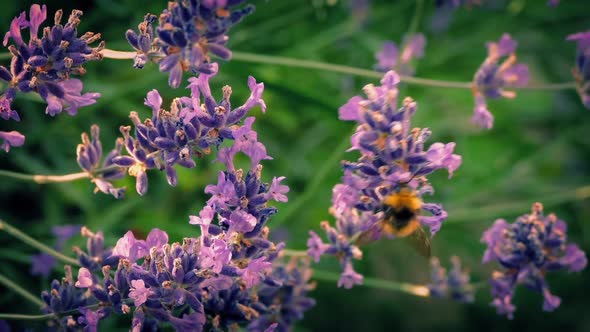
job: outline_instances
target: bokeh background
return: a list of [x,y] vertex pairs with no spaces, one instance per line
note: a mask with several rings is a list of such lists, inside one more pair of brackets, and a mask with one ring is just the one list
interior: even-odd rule
[[[488,106],[496,118],[494,129],[485,132],[470,124],[473,102],[470,91],[410,85],[401,89],[402,96],[412,96],[420,105],[413,126],[432,128],[432,141],[457,142],[456,153],[463,155],[463,164],[450,181],[444,171],[430,177],[437,193],[427,201],[442,202],[450,216],[433,241],[433,252],[447,266],[451,255],[460,255],[475,281],[485,281],[494,267],[480,265],[484,247],[480,242],[481,233],[497,218],[511,219],[528,212],[533,201],[543,201],[547,212],[554,212],[569,223],[569,238],[590,252],[590,175],[587,164],[590,159],[590,116],[574,91],[519,91],[517,99],[490,101]],[[249,93],[246,85],[248,74],[265,83],[266,115],[254,110],[259,137],[275,160],[264,162],[264,177],[285,176],[291,189],[288,203],[281,204],[270,225],[276,237],[286,240],[290,249],[304,249],[309,229],[319,231],[319,221],[331,219],[328,213],[332,188],[340,179],[339,160],[357,158],[356,153],[345,153],[354,124],[337,120],[337,109],[365,85],[379,80],[330,72],[233,61],[224,64],[211,85],[219,98],[223,84],[233,86],[233,104],[244,102]],[[467,305],[360,286],[350,290],[338,289],[335,282],[319,281],[312,295],[318,303],[293,330],[298,331],[510,331],[590,331],[590,298],[590,270],[575,274],[557,273],[548,277],[553,293],[562,297],[562,306],[554,313],[543,313],[541,295],[521,288],[515,293],[516,317],[512,322],[495,314],[487,287],[479,292],[475,304]],[[566,1],[556,8],[547,7],[544,0],[487,1],[487,5],[442,13],[435,9],[434,1],[426,0],[416,28],[427,36],[426,56],[417,63],[417,76],[457,81],[470,81],[486,54],[485,41],[497,40],[506,31],[519,41],[518,58],[529,65],[532,84],[572,81],[570,74],[576,47],[564,37],[590,28],[587,0]],[[178,187],[169,187],[163,174],[149,173],[149,192],[142,198],[135,193],[133,178],[119,182],[130,189],[124,201],[92,192],[93,185],[85,180],[69,183],[41,185],[0,177],[0,217],[43,242],[54,243],[50,230],[53,225],[78,224],[105,231],[107,244],[111,245],[130,228],[141,238],[154,226],[166,230],[174,240],[199,231],[187,223],[189,214],[197,214],[207,200],[203,187],[215,180],[218,167],[207,156],[193,170],[179,169]],[[416,13],[416,1],[366,0],[367,8],[352,9],[357,0],[254,1],[258,9],[230,32],[229,48],[238,51],[311,60],[369,69],[375,65],[375,54],[386,39],[400,43]],[[167,103],[189,91],[167,87],[167,76],[152,65],[135,71],[130,60],[106,60],[86,65],[85,90],[103,94],[96,105],[84,108],[74,118],[64,114],[51,118],[44,114],[45,105],[34,98],[19,96],[14,107],[21,113],[22,122],[0,121],[1,130],[18,130],[28,136],[25,146],[0,155],[0,169],[36,174],[63,174],[79,171],[74,156],[80,133],[99,123],[104,150],[110,149],[121,124],[130,124],[129,111],[138,111],[143,118],[152,113],[142,102],[148,90],[158,89]],[[74,7],[84,11],[80,31],[100,32],[110,49],[131,50],[124,40],[125,30],[136,27],[146,12],[159,13],[166,5],[166,1],[100,0],[92,1],[47,1],[50,18],[58,7],[69,13]],[[428,283],[429,263],[399,241],[383,241],[364,249],[364,259],[355,266],[367,277],[404,282]],[[30,256],[38,252],[0,232],[0,271],[37,295],[51,280],[30,275]],[[0,312],[37,313],[36,308],[6,287],[0,285]],[[3,37],[13,17],[30,6],[31,1],[4,1],[0,3],[0,33]],[[123,331],[129,328],[130,317],[100,323],[101,331]],[[326,258],[314,268],[339,273],[340,269],[334,259]],[[15,331],[28,327],[44,330],[40,322],[11,322]],[[84,244],[80,237],[69,242],[67,247]],[[63,271],[58,267],[51,278],[61,278]]]

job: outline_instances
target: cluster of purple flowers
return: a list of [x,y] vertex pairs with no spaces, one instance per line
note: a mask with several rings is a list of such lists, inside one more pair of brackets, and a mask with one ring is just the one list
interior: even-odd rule
[[129,29],[126,34],[127,40],[137,52],[133,67],[142,68],[148,60],[152,60],[158,63],[160,71],[169,73],[169,86],[176,88],[180,86],[184,72],[201,73],[210,74],[216,71],[210,58],[209,52],[225,60],[231,59],[231,51],[225,46],[229,38],[227,34],[230,28],[245,16],[253,12],[254,7],[250,5],[232,11],[231,7],[241,4],[245,0],[193,0],[185,1],[178,0],[169,2],[168,8],[161,13],[155,35],[152,26],[156,19],[156,15],[146,14],[143,22],[138,25],[138,32]]
[[[493,42],[487,42],[488,55],[475,74],[473,81],[473,92],[475,100],[474,116],[471,121],[482,128],[490,129],[493,125],[493,117],[487,108],[486,102],[486,98],[496,99],[501,97],[508,98],[514,98],[517,94],[513,91],[508,91],[503,88],[509,87],[522,87],[528,85],[529,75],[527,65],[515,62],[517,61],[515,53],[517,44],[508,34],[504,34],[497,43]],[[505,59],[500,63],[503,58]]]
[[567,40],[574,41],[577,43],[577,50],[575,66],[572,70],[572,72],[577,84],[577,90],[582,102],[586,108],[590,108],[590,31],[578,33],[568,36]]
[[431,297],[440,298],[449,297],[456,301],[467,303],[474,302],[475,287],[470,282],[470,277],[468,271],[461,268],[461,262],[458,256],[453,256],[451,259],[452,269],[448,272],[442,267],[438,258],[432,257],[430,261],[431,267],[431,282],[428,286]]
[[[204,191],[212,196],[197,216],[190,216],[190,223],[200,226],[201,236],[183,239],[182,243],[169,243],[167,233],[154,228],[144,240],[139,240],[129,231],[117,243],[114,248],[105,250],[101,233],[95,234],[84,228],[82,233],[89,238],[87,253],[77,249],[81,266],[76,283],[66,276],[62,283],[54,282],[51,292],[44,293],[43,297],[49,305],[44,311],[59,314],[77,308],[79,313],[52,322],[63,328],[81,326],[90,331],[95,330],[99,320],[107,317],[110,313],[127,314],[133,309],[133,329],[138,331],[168,322],[178,331],[222,331],[247,325],[249,330],[260,331],[268,328],[285,331],[315,303],[308,296],[310,272],[307,265],[299,266],[294,262],[284,266],[277,259],[285,243],[274,244],[269,239],[268,220],[278,209],[269,205],[269,201],[286,202],[289,188],[281,183],[284,177],[273,178],[270,184],[262,182],[261,160],[270,159],[252,127],[254,118],[247,118],[244,126],[234,128],[229,133],[235,142],[220,149],[217,159],[225,165],[226,171],[220,172],[217,185],[208,185]],[[248,172],[235,168],[234,157],[241,152],[252,160]],[[88,308],[99,303],[101,308],[97,311]]]
[[545,278],[547,272],[566,269],[570,272],[580,271],[586,267],[587,261],[585,253],[574,244],[567,244],[567,227],[565,222],[557,218],[554,214],[544,215],[542,203],[535,203],[532,207],[532,213],[518,217],[514,223],[510,224],[503,219],[496,220],[493,226],[483,234],[482,241],[488,245],[483,257],[483,263],[497,261],[502,269],[494,271],[490,283],[492,288],[493,304],[499,314],[505,314],[509,318],[513,318],[513,314],[516,308],[512,303],[512,299],[515,289],[519,284],[543,294],[544,299],[543,310],[548,311],[553,311],[560,305],[561,299],[551,293]]
[[399,49],[393,41],[386,41],[383,45],[381,51],[377,53],[376,58],[378,62],[375,69],[382,72],[393,70],[402,75],[414,75],[414,70],[411,66],[411,62],[415,59],[419,59],[423,57],[426,40],[423,34],[420,33],[405,37]]
[[[6,120],[11,119],[19,121],[20,117],[18,113],[10,107],[18,92],[34,92],[38,94],[47,102],[46,113],[53,116],[65,110],[69,115],[75,115],[80,107],[94,104],[100,93],[81,93],[83,87],[81,81],[70,76],[85,74],[83,64],[89,61],[99,60],[103,57],[99,52],[105,47],[102,41],[96,48],[89,45],[98,40],[101,35],[88,32],[79,37],[77,31],[83,11],[73,10],[65,25],[61,24],[63,12],[59,10],[55,13],[54,26],[43,28],[43,36],[39,38],[38,33],[40,26],[47,18],[47,7],[35,4],[31,6],[28,20],[24,11],[11,22],[10,29],[4,36],[3,45],[6,46],[11,38],[14,44],[8,47],[12,57],[10,69],[0,65],[0,79],[7,83],[7,88],[0,93],[0,117]],[[4,141],[2,146],[7,152],[11,146],[19,146],[24,144],[24,136],[17,132],[0,132],[0,136]],[[30,32],[30,38],[27,44],[23,39],[22,30],[28,28]]]
[[[332,227],[328,222],[323,222],[322,227],[328,236],[329,244],[323,243],[319,236],[311,230],[308,242],[308,254],[318,262],[322,254],[336,255],[340,260],[344,272],[338,285],[349,288],[362,282],[362,277],[352,269],[352,259],[361,259],[362,253],[358,246],[358,238],[364,238],[363,242],[372,242],[390,234],[383,231],[381,220],[385,217],[382,209],[384,197],[398,192],[403,188],[409,188],[421,201],[422,195],[432,193],[433,189],[428,182],[427,175],[439,169],[447,168],[450,176],[461,165],[461,157],[453,153],[455,143],[434,143],[425,150],[425,143],[432,133],[428,129],[412,128],[410,121],[417,108],[416,102],[409,98],[404,99],[402,107],[398,108],[398,92],[399,76],[390,70],[381,81],[381,86],[367,85],[364,89],[367,99],[357,96],[350,99],[339,111],[339,117],[343,120],[355,121],[359,124],[351,140],[352,146],[351,150],[357,150],[362,154],[356,162],[343,162],[344,173],[343,183],[334,186],[331,211],[336,220],[336,227]],[[431,214],[418,216],[419,223],[430,228],[431,235],[435,234],[440,228],[447,215],[440,204],[424,203],[419,208]]]
[[[100,163],[102,153],[97,126],[92,127],[92,142],[83,134],[83,143],[78,146],[78,164],[89,173],[98,190],[119,198],[123,196],[124,189],[114,187],[111,181],[122,177],[126,169],[130,175],[136,177],[136,190],[141,195],[146,194],[148,187],[147,170],[154,169],[165,170],[169,184],[173,186],[177,185],[177,175],[174,166],[178,165],[192,169],[196,164],[193,158],[210,154],[212,148],[217,148],[225,140],[240,140],[234,149],[244,149],[245,153],[255,160],[259,151],[259,145],[248,144],[248,135],[255,135],[251,129],[252,119],[246,121],[246,125],[240,127],[239,123],[249,110],[259,105],[264,113],[267,108],[261,96],[264,89],[263,83],[257,83],[253,77],[249,77],[248,82],[251,94],[247,101],[242,105],[232,109],[230,101],[232,90],[228,85],[223,88],[223,97],[218,103],[214,98],[209,87],[209,79],[216,74],[217,64],[213,64],[215,74],[203,74],[189,79],[191,96],[173,99],[169,111],[161,108],[163,101],[157,90],[149,91],[144,104],[152,108],[152,117],[141,122],[137,112],[131,112],[130,117],[135,127],[133,133],[130,126],[122,126],[120,129],[124,139],[117,139],[115,149]],[[121,155],[122,145],[129,155]],[[226,153],[226,149],[221,149],[219,154]],[[265,152],[259,160],[266,158]]]
[[[193,168],[197,159],[216,151],[216,160],[224,165],[215,184],[208,185],[204,192],[212,196],[197,216],[190,216],[188,223],[199,226],[201,235],[170,243],[167,232],[154,227],[143,241],[129,231],[112,247],[105,246],[103,234],[82,227],[81,232],[87,239],[86,250],[74,247],[80,266],[75,279],[70,266],[65,266],[65,277],[42,293],[43,313],[54,314],[47,327],[53,331],[97,331],[99,322],[113,314],[132,315],[131,331],[154,331],[165,325],[180,331],[227,331],[245,328],[249,331],[288,331],[316,302],[307,295],[312,288],[309,257],[282,261],[285,244],[269,241],[271,217],[279,211],[270,202],[287,202],[288,187],[282,183],[286,177],[274,177],[269,183],[263,182],[261,161],[271,159],[253,127],[254,117],[244,117],[255,106],[267,111],[262,95],[265,86],[249,76],[250,97],[239,108],[230,106],[231,87],[225,86],[219,103],[213,96],[208,81],[218,73],[218,64],[211,61],[210,53],[226,61],[232,57],[227,45],[229,29],[253,11],[253,5],[232,9],[246,0],[173,0],[159,16],[146,14],[137,31],[128,30],[125,37],[136,51],[134,67],[142,69],[147,61],[158,63],[160,71],[169,73],[169,86],[178,88],[186,71],[199,75],[188,79],[191,95],[174,99],[167,111],[158,90],[148,92],[144,104],[152,109],[152,117],[144,120],[135,111],[129,114],[134,126],[120,126],[123,137],[116,140],[114,149],[103,157],[99,126],[93,125],[77,148],[77,162],[100,191],[121,199],[126,188],[116,188],[112,182],[128,174],[136,178],[136,191],[142,196],[148,189],[147,170],[155,169],[165,171],[169,185],[177,185],[176,165]],[[354,270],[353,261],[362,259],[361,245],[387,238],[409,236],[391,231],[384,201],[403,192],[410,205],[404,210],[419,227],[428,227],[431,238],[439,231],[448,214],[440,204],[423,202],[423,196],[435,192],[427,177],[438,169],[447,169],[450,178],[463,160],[454,152],[455,142],[426,144],[432,133],[428,128],[412,128],[411,119],[417,110],[417,103],[407,96],[399,106],[399,74],[413,75],[412,61],[424,56],[425,36],[419,34],[405,38],[399,49],[394,42],[386,42],[378,55],[376,69],[385,73],[380,86],[368,85],[364,88],[365,97],[355,96],[339,109],[339,119],[358,123],[349,151],[359,150],[360,156],[356,161],[344,161],[342,182],[334,187],[330,212],[336,221],[333,227],[327,220],[320,223],[328,242],[311,230],[306,253],[318,263],[322,255],[336,255],[343,270],[337,287],[350,288],[363,282],[363,276]],[[3,42],[5,47],[12,38],[10,68],[0,66],[0,77],[8,86],[0,94],[0,116],[6,120],[21,120],[11,104],[17,93],[37,92],[47,103],[46,113],[52,116],[64,110],[73,116],[79,107],[95,103],[100,93],[82,93],[82,82],[70,75],[83,75],[85,61],[101,60],[104,41],[94,48],[89,46],[101,36],[90,32],[78,37],[81,11],[74,10],[65,25],[61,25],[62,11],[56,11],[54,26],[43,29],[43,37],[38,36],[39,27],[47,18],[46,6],[32,5],[28,21],[25,11],[13,20]],[[545,217],[541,203],[535,203],[530,214],[524,215],[511,224],[500,218],[481,238],[488,246],[482,262],[498,261],[501,268],[493,273],[490,283],[497,312],[512,318],[516,307],[511,302],[516,287],[522,284],[544,295],[544,311],[556,310],[562,299],[550,293],[545,277],[546,272],[567,269],[571,272],[581,271],[587,264],[586,254],[574,244],[567,244],[565,223],[552,214]],[[528,66],[516,62],[516,42],[506,33],[499,41],[487,43],[488,55],[472,79],[476,110],[472,122],[489,129],[494,122],[485,98],[515,98],[515,92],[504,89],[528,85]],[[461,302],[474,302],[475,288],[458,257],[452,257],[448,273],[437,258],[431,258],[431,281],[423,290],[432,297],[448,297]],[[577,42],[576,64],[573,72],[583,104],[590,109],[590,32],[571,35],[567,39]],[[48,275],[56,263],[53,257],[43,253],[33,257],[32,274]],[[67,240],[80,229],[76,226],[53,227],[56,251],[62,250]],[[0,133],[4,151],[24,143],[24,135],[14,131]],[[476,0],[436,1],[438,7],[454,8],[480,3]],[[248,169],[237,168],[235,160],[238,153],[249,157]],[[29,43],[23,40],[22,29],[30,29]]]

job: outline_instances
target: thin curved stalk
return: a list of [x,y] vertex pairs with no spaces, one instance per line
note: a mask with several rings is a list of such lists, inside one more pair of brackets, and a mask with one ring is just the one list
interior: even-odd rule
[[40,242],[36,240],[5,222],[4,220],[0,219],[0,231],[4,231],[25,243],[39,250],[48,254],[65,263],[77,266],[80,266],[79,262],[75,259],[67,256]]
[[52,314],[36,315],[16,314],[6,313],[0,313],[0,319],[13,320],[46,320],[51,319],[55,317],[56,316]]
[[[429,289],[425,286],[406,283],[402,283],[374,278],[370,278],[364,277],[362,286],[368,287],[402,292],[416,296],[423,297],[428,297],[430,293]],[[341,276],[336,273],[318,270],[314,270],[313,274],[312,279],[324,281],[337,282]]]
[[24,298],[28,300],[38,306],[42,307],[46,305],[41,299],[20,286],[4,275],[0,274],[0,281],[8,290],[16,292]]
[[105,168],[98,169],[91,173],[87,172],[83,172],[67,174],[63,175],[51,175],[29,174],[21,173],[10,171],[4,170],[0,170],[0,176],[3,176],[26,181],[31,181],[40,184],[69,182],[87,178],[112,170],[119,168],[119,166],[113,165]]

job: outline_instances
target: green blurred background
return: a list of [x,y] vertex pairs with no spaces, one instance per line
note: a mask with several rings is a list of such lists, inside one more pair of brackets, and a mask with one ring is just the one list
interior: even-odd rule
[[[587,168],[590,157],[590,112],[581,105],[575,91],[519,91],[517,99],[488,102],[496,121],[492,131],[481,131],[470,123],[473,105],[471,91],[406,85],[401,91],[402,96],[412,96],[420,105],[413,126],[432,128],[432,142],[457,142],[456,153],[463,155],[463,164],[450,181],[444,171],[430,177],[437,193],[426,201],[442,202],[450,216],[433,241],[433,252],[448,267],[450,255],[459,255],[472,272],[473,281],[485,281],[494,267],[480,265],[484,247],[480,242],[481,233],[497,218],[512,219],[527,212],[534,201],[544,202],[546,208],[568,222],[570,239],[590,251],[590,175]],[[379,80],[330,72],[233,61],[222,64],[220,74],[211,81],[214,94],[220,98],[222,85],[232,85],[234,106],[248,98],[247,75],[265,83],[266,114],[254,110],[259,137],[274,160],[264,162],[264,177],[285,176],[291,189],[288,203],[278,204],[279,212],[270,223],[274,235],[286,240],[290,249],[304,249],[309,229],[319,231],[319,221],[328,220],[331,190],[341,176],[339,160],[357,158],[356,153],[345,153],[354,124],[337,120],[337,109],[365,85]],[[553,293],[563,298],[562,306],[553,313],[542,312],[542,295],[519,288],[514,301],[518,308],[513,322],[495,314],[487,287],[479,292],[473,305],[463,305],[444,300],[426,299],[389,291],[356,286],[353,290],[338,289],[335,282],[320,281],[312,295],[318,303],[296,327],[295,331],[378,331],[403,330],[472,331],[539,330],[590,331],[590,316],[582,314],[590,308],[590,271],[575,274],[559,273],[547,276]],[[199,232],[188,223],[188,215],[197,214],[207,199],[202,189],[216,179],[217,166],[207,157],[191,170],[179,168],[178,187],[169,187],[163,174],[150,172],[149,192],[142,198],[135,193],[133,178],[118,182],[130,188],[124,201],[92,192],[93,185],[84,180],[71,183],[40,185],[0,177],[0,217],[43,242],[54,243],[50,230],[52,225],[81,224],[106,233],[106,243],[111,245],[130,228],[141,238],[153,227],[165,229],[174,241]],[[566,35],[589,29],[588,1],[567,1],[553,9],[540,0],[493,1],[483,8],[459,9],[450,16],[446,28],[435,17],[434,1],[425,1],[418,28],[428,38],[424,57],[418,64],[416,76],[457,81],[470,81],[486,54],[485,42],[495,40],[508,31],[519,43],[519,60],[529,65],[532,84],[572,81],[570,73],[576,46],[564,40]],[[351,12],[349,0],[254,1],[258,10],[230,32],[231,50],[290,57],[372,69],[375,55],[384,40],[400,42],[415,14],[415,1],[370,0],[367,13]],[[54,118],[44,115],[45,104],[21,95],[14,106],[21,114],[22,122],[0,121],[0,130],[18,130],[28,137],[25,146],[0,155],[0,169],[39,174],[64,174],[78,171],[74,153],[81,133],[95,123],[100,125],[104,151],[111,148],[121,124],[130,124],[129,111],[138,111],[143,119],[152,113],[142,102],[147,91],[158,88],[166,103],[189,92],[168,88],[167,77],[151,65],[140,71],[132,69],[131,61],[107,60],[86,65],[85,90],[103,93],[97,104],[82,109],[75,118],[62,114]],[[100,32],[110,49],[130,50],[124,39],[125,30],[136,27],[146,12],[159,13],[166,5],[166,1],[47,1],[50,19],[59,7],[67,13],[75,7],[84,11],[80,31]],[[428,283],[429,263],[399,241],[383,241],[364,249],[364,258],[355,266],[367,277],[404,282]],[[37,295],[51,280],[30,276],[30,256],[38,252],[0,232],[0,271]],[[36,308],[8,289],[0,285],[0,312],[36,313]],[[0,32],[2,37],[14,16],[30,7],[30,1],[0,3]],[[130,325],[130,317],[100,323],[101,331],[125,331]],[[340,272],[335,259],[325,258],[315,269]],[[43,328],[36,322],[11,322],[17,331],[25,327]],[[52,276],[59,279],[63,272],[57,269]],[[84,245],[79,238],[70,244]]]

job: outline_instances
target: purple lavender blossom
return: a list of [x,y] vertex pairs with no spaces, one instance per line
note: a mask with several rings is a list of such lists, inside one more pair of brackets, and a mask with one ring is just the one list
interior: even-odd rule
[[129,294],[129,298],[133,299],[135,307],[138,307],[146,302],[148,297],[155,293],[148,287],[146,289],[144,280],[140,279],[131,281],[131,286]]
[[42,312],[47,313],[59,314],[72,311],[72,314],[64,315],[56,315],[49,326],[53,326],[47,331],[54,331],[67,330],[67,327],[78,324],[77,318],[82,317],[80,313],[76,313],[80,308],[84,308],[91,303],[90,299],[84,295],[84,290],[80,288],[74,287],[74,283],[71,268],[70,266],[65,266],[65,277],[61,279],[61,282],[57,280],[53,280],[49,291],[43,291],[41,295],[42,300],[46,303],[46,307],[42,308]]
[[[8,87],[0,93],[0,118],[19,121],[20,117],[16,111],[12,110],[10,104],[15,98],[18,92],[26,93],[34,92],[40,95],[47,103],[46,113],[53,116],[65,109],[68,114],[75,115],[79,107],[90,105],[95,103],[100,94],[96,93],[88,93],[82,94],[82,81],[70,77],[74,75],[81,75],[85,73],[83,63],[102,59],[100,52],[104,47],[104,41],[94,48],[88,45],[99,39],[101,35],[88,32],[81,37],[77,37],[77,29],[80,23],[80,17],[83,11],[73,10],[66,24],[61,26],[62,11],[58,10],[55,15],[54,26],[44,28],[42,38],[38,36],[39,26],[47,19],[47,7],[35,4],[31,6],[28,21],[25,12],[14,18],[10,26],[10,30],[4,36],[3,45],[7,46],[10,39],[15,43],[7,47],[13,56],[10,69],[0,66],[0,78],[8,83]],[[7,152],[10,145],[17,146],[24,144],[24,136],[16,137],[13,133],[12,141],[5,137],[1,137],[6,141],[2,146]],[[22,29],[30,29],[30,39],[28,43],[23,40]],[[11,133],[0,132],[4,136]]]
[[120,156],[123,144],[123,142],[120,138],[116,140],[114,149],[110,151],[103,161],[102,152],[102,144],[100,140],[100,128],[96,125],[91,125],[91,139],[86,132],[82,134],[82,143],[77,146],[77,161],[80,167],[90,175],[92,181],[96,186],[95,193],[99,191],[113,196],[118,199],[123,198],[125,193],[125,188],[116,188],[112,183],[112,181],[123,178],[125,174],[125,170],[112,162],[114,158]]
[[[493,122],[493,116],[488,110],[485,102],[487,98],[495,99],[500,97],[509,98],[514,98],[517,94],[513,91],[506,90],[503,88],[518,87],[525,87],[528,83],[529,77],[528,68],[526,64],[517,63],[515,52],[517,46],[517,42],[513,40],[509,34],[504,34],[498,42],[487,42],[488,55],[482,65],[478,68],[473,80],[473,92],[475,99],[475,112],[472,120],[475,124],[487,129],[491,129]],[[501,63],[500,62],[502,58],[506,59]]]
[[93,285],[93,281],[92,276],[90,272],[87,268],[80,268],[78,272],[78,279],[75,283],[75,287],[82,288],[87,288],[92,286]]
[[316,286],[308,281],[313,273],[309,267],[309,260],[303,260],[294,258],[286,264],[276,264],[271,275],[277,280],[281,280],[282,285],[278,287],[267,285],[262,285],[261,289],[258,291],[259,303],[267,307],[268,311],[249,323],[248,327],[248,331],[254,332],[259,331],[270,331],[285,332],[290,331],[293,324],[298,320],[302,320],[304,312],[308,310],[315,305],[315,301],[306,294]]
[[472,118],[472,123],[482,128],[491,129],[493,126],[494,119],[492,114],[489,111],[487,107],[486,101],[483,95],[479,94],[476,94],[475,101],[474,114]]
[[586,254],[576,245],[567,243],[567,228],[565,222],[557,218],[554,214],[543,215],[543,206],[539,203],[535,203],[532,208],[532,212],[519,217],[512,225],[500,218],[483,235],[481,241],[488,245],[483,257],[483,263],[497,261],[502,269],[493,272],[491,283],[493,300],[492,305],[496,307],[498,314],[506,315],[511,320],[516,309],[512,302],[512,298],[517,285],[523,285],[542,294],[544,298],[543,311],[554,311],[560,304],[560,298],[550,293],[545,277],[547,272],[562,270],[567,268],[569,272],[577,272],[583,270],[587,264]]
[[575,66],[572,71],[574,77],[576,81],[578,93],[585,107],[590,109],[590,31],[573,34],[567,37],[567,41],[575,41],[577,44],[577,50]]
[[346,289],[350,289],[356,284],[361,285],[363,280],[363,276],[359,273],[355,272],[350,262],[347,262],[344,267],[343,272],[338,282],[338,287],[342,287],[342,286]]
[[358,150],[361,155],[356,162],[344,161],[343,166],[344,170],[343,183],[334,187],[330,212],[336,219],[335,227],[330,226],[328,222],[321,223],[329,242],[325,245],[313,231],[308,242],[308,254],[317,261],[322,254],[337,256],[344,271],[339,285],[350,287],[363,281],[352,268],[352,260],[363,258],[359,245],[370,243],[384,237],[395,237],[383,226],[383,213],[382,209],[384,197],[397,193],[403,188],[411,190],[420,201],[420,210],[429,213],[418,217],[420,225],[428,227],[432,237],[439,230],[447,215],[440,204],[422,202],[422,195],[432,194],[434,190],[428,181],[427,175],[439,169],[447,169],[450,177],[461,164],[461,156],[453,154],[455,143],[435,143],[426,148],[425,143],[432,134],[428,129],[412,128],[410,121],[417,108],[417,104],[410,98],[404,99],[401,109],[397,107],[399,75],[390,70],[381,81],[382,86],[367,85],[364,89],[367,99],[357,96],[351,98],[339,111],[340,119],[356,121],[359,126],[351,138],[352,150]]
[[239,275],[240,274],[247,288],[251,288],[258,283],[263,280],[264,276],[268,273],[272,266],[271,262],[266,261],[266,256],[251,260],[248,264],[247,267],[239,271]]
[[78,318],[77,323],[84,325],[84,332],[98,332],[98,324],[99,320],[107,316],[108,314],[108,309],[99,309],[96,311],[86,308],[80,308],[79,310],[82,315]]
[[11,147],[16,147],[21,146],[24,144],[25,140],[25,136],[16,131],[7,132],[1,131],[0,132],[0,139],[4,142],[0,145],[0,149],[4,150],[5,152],[9,152]]
[[[134,330],[168,324],[178,331],[226,331],[239,325],[267,329],[275,327],[284,332],[315,303],[306,296],[310,271],[298,271],[282,266],[277,260],[285,243],[276,244],[268,240],[270,230],[266,225],[278,209],[269,205],[270,201],[285,201],[288,187],[281,184],[285,177],[274,177],[271,185],[262,181],[262,167],[257,156],[249,154],[249,145],[262,146],[252,128],[253,120],[248,120],[244,131],[247,142],[238,137],[229,148],[232,152],[219,160],[226,165],[226,171],[220,173],[217,185],[208,186],[206,191],[213,196],[197,217],[191,215],[189,223],[201,226],[201,236],[182,239],[182,243],[168,243],[168,234],[158,229],[152,229],[145,240],[136,239],[132,232],[128,232],[119,240],[114,248],[105,248],[101,233],[93,233],[84,227],[81,232],[88,237],[87,253],[78,248],[76,252],[82,265],[74,288],[69,280],[65,289],[73,295],[84,289],[84,305],[101,305],[100,311],[88,310],[77,302],[72,303],[47,297],[45,312],[60,313],[57,303],[69,309],[75,304],[78,308],[65,323],[69,326],[91,330],[111,313],[128,314],[135,307],[131,326]],[[235,168],[233,158],[240,152],[258,163],[247,172]],[[160,111],[161,98],[153,93],[147,102],[155,111]],[[241,130],[237,125],[229,133]]]
[[217,64],[213,64],[214,74],[201,74],[190,79],[188,87],[191,91],[191,97],[174,98],[169,111],[162,109],[162,98],[156,90],[149,91],[144,104],[152,109],[152,118],[141,121],[137,112],[131,112],[130,117],[135,127],[134,133],[129,126],[122,126],[120,129],[124,137],[124,144],[128,155],[113,157],[113,164],[126,168],[130,175],[136,177],[136,190],[141,196],[147,192],[147,170],[156,169],[165,171],[169,185],[177,185],[177,175],[175,165],[190,168],[196,167],[196,163],[191,157],[201,157],[211,153],[211,148],[217,148],[224,140],[239,140],[240,144],[234,146],[231,154],[224,157],[225,147],[220,150],[218,160],[229,157],[240,151],[250,157],[254,166],[262,159],[269,159],[264,146],[253,137],[243,140],[235,135],[236,132],[241,132],[248,128],[253,120],[246,119],[245,124],[240,127],[239,123],[252,107],[260,106],[264,113],[266,107],[262,95],[264,88],[263,83],[258,83],[250,76],[247,83],[252,94],[242,106],[232,108],[230,101],[232,90],[228,85],[223,88],[223,99],[218,103],[212,95],[209,85],[210,78],[214,76],[217,70]]
[[401,48],[401,53],[394,42],[386,41],[383,45],[382,50],[377,53],[376,58],[378,62],[376,66],[376,70],[386,72],[390,70],[394,70],[403,75],[412,75],[415,73],[410,63],[415,59],[419,59],[423,57],[426,40],[423,34],[419,33],[411,36],[405,36]]
[[470,303],[474,301],[474,286],[470,283],[470,279],[468,271],[461,268],[461,262],[458,256],[453,256],[451,259],[452,268],[448,273],[441,265],[437,257],[432,257],[430,261],[431,267],[431,282],[428,286],[431,297],[440,298],[449,297],[457,302]]
[[157,19],[156,15],[150,14],[146,14],[143,21],[138,25],[138,33],[130,29],[126,33],[127,40],[136,51],[137,53],[134,59],[134,68],[142,69],[147,61],[151,52],[158,51],[154,49],[153,40],[153,24]]
[[229,39],[227,35],[230,28],[239,22],[246,16],[253,12],[254,7],[250,5],[235,10],[229,9],[245,1],[243,0],[217,1],[207,0],[198,0],[182,1],[178,0],[168,2],[168,7],[159,16],[159,21],[155,39],[152,26],[156,16],[147,14],[139,25],[139,34],[129,29],[126,34],[127,40],[137,52],[133,67],[142,68],[147,60],[152,60],[158,63],[160,71],[169,73],[169,85],[174,88],[179,87],[182,79],[183,72],[202,73],[210,74],[215,71],[209,53],[228,61],[231,57],[231,52],[226,46]]

